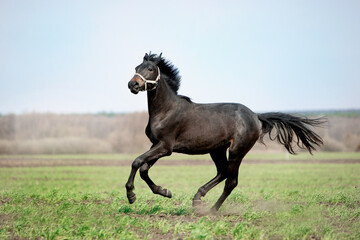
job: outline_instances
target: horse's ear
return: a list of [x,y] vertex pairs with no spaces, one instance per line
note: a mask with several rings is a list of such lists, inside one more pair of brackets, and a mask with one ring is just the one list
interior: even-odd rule
[[144,62],[149,60],[149,55],[146,53],[143,59]]
[[160,53],[156,60],[156,63],[159,63],[161,61],[162,53]]

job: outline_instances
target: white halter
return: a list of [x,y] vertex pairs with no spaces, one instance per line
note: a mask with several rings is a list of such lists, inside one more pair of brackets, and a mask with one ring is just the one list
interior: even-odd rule
[[[158,74],[155,80],[149,80],[145,78],[140,74],[139,73],[135,73],[135,75],[139,76],[145,83],[145,86],[144,91],[150,91],[156,89],[158,82],[160,78],[160,71],[159,67],[157,67],[158,73]],[[148,90],[147,88],[147,84],[149,84],[147,83],[154,84],[154,87],[153,88]]]

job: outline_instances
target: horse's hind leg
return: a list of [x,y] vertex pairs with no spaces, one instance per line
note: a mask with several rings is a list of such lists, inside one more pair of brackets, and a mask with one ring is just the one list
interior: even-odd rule
[[239,168],[243,158],[248,152],[252,148],[259,136],[256,130],[248,132],[245,136],[240,136],[235,140],[233,142],[229,148],[229,156],[227,169],[226,174],[226,180],[223,192],[219,199],[211,209],[213,211],[217,211],[232,191],[238,184],[238,178]]
[[224,189],[222,194],[218,200],[215,204],[211,209],[214,212],[218,210],[225,200],[230,194],[235,187],[237,186],[238,182],[238,174],[239,168],[241,161],[241,159],[237,160],[230,160],[230,157],[229,159],[227,171],[227,179],[225,183]]
[[162,188],[162,187],[155,184],[150,178],[148,174],[149,169],[153,166],[158,159],[155,159],[151,161],[142,165],[139,171],[140,171],[140,175],[141,177],[147,184],[154,194],[158,194],[165,197],[171,198],[172,196],[170,190]]
[[228,148],[222,148],[224,149],[219,149],[210,153],[211,157],[213,160],[216,166],[217,170],[217,175],[207,183],[199,188],[193,199],[193,205],[194,207],[198,206],[201,202],[201,197],[204,197],[207,193],[209,191],[218,184],[223,181],[226,177],[226,171],[228,166],[227,162],[226,153],[226,149]]

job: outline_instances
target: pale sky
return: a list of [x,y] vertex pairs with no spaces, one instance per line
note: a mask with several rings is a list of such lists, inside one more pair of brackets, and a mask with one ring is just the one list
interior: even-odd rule
[[239,102],[256,111],[292,111],[360,108],[360,1],[337,0],[297,1],[155,1],[36,1],[0,0],[0,113],[52,112],[59,113],[93,113],[101,111],[126,112],[143,111],[147,109],[146,93],[131,94],[127,87],[128,82],[134,73],[134,68],[141,62],[145,52],[161,53],[179,68],[183,80],[178,94],[186,95],[199,103],[222,102]]

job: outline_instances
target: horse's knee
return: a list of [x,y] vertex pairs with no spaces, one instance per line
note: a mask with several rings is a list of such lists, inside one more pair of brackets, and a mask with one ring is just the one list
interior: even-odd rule
[[143,162],[144,161],[139,158],[137,158],[133,161],[132,166],[132,168],[137,169],[138,169],[142,166]]

